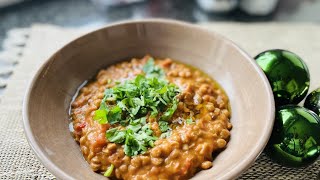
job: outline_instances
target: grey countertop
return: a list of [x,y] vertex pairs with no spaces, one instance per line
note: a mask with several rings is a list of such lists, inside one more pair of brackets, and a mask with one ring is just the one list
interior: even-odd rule
[[34,23],[46,23],[58,25],[65,27],[75,27],[98,24],[103,24],[124,19],[155,17],[172,18],[192,22],[215,21],[234,21],[249,22],[283,21],[298,22],[296,21],[320,22],[320,0],[281,0],[275,12],[268,16],[258,17],[250,16],[237,9],[230,13],[222,14],[206,13],[198,7],[194,0],[151,0],[136,4],[119,7],[115,7],[107,9],[102,9],[96,6],[90,0],[28,0],[23,3],[0,9],[0,48],[8,30],[18,27],[28,27]]

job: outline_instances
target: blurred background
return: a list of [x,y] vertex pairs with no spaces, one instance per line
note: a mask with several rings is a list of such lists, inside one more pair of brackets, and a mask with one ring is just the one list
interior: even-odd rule
[[[320,23],[320,0],[0,0],[0,95],[2,95],[10,77],[13,73],[14,66],[19,63],[20,58],[23,53],[23,43],[13,44],[19,48],[11,48],[8,39],[15,43],[15,36],[19,36],[18,32],[11,29],[22,28],[28,28],[35,24],[50,24],[69,28],[97,28],[116,21],[132,19],[157,18],[167,18],[185,21],[193,23],[223,22],[256,23],[262,23],[262,30],[266,29],[263,23],[307,23],[316,24]],[[319,43],[310,36],[301,36],[297,38],[293,32],[289,39],[281,38],[280,31],[271,31],[280,33],[275,38],[279,38],[282,45],[291,43],[301,47],[300,52],[304,51],[307,58],[314,59],[318,59],[317,53],[307,53],[310,52],[319,52],[319,48],[313,44]],[[34,177],[42,178],[43,169],[41,169],[32,163],[20,166],[17,162],[11,168],[13,174],[18,176],[30,170]],[[277,167],[271,167],[274,174],[281,173],[284,169],[288,175],[289,170]],[[314,170],[319,164],[308,169],[303,168],[300,172],[308,171],[305,178],[310,171],[315,171],[318,173],[319,169]],[[16,162],[10,155],[15,153],[6,150],[7,154],[1,157],[9,156],[10,162]],[[18,144],[11,147],[22,147],[21,152],[25,150],[21,139],[19,139]],[[46,50],[45,48],[40,48],[33,52],[35,56],[46,53],[37,53]],[[304,32],[305,26],[299,24],[291,27],[297,27]],[[18,128],[11,132],[18,133],[23,131]],[[270,40],[266,36],[260,44]],[[257,173],[254,168],[250,173],[255,175]],[[25,155],[29,157],[31,151],[26,151]],[[281,31],[282,35],[288,32],[292,29],[285,31]],[[24,93],[24,89],[18,89],[20,93]],[[299,42],[308,45],[304,47]],[[300,39],[295,42],[291,39]],[[10,110],[8,114],[16,111]],[[247,36],[242,38],[247,41]],[[22,36],[27,39],[27,35]],[[294,176],[288,176],[289,179]],[[274,41],[271,44],[278,42]],[[18,103],[19,98],[16,99]]]
[[191,22],[225,21],[248,22],[269,22],[273,21],[290,22],[307,22],[320,23],[320,0],[0,0],[0,48],[7,31],[13,28],[22,27],[28,27],[35,23],[47,23],[66,27],[101,26],[107,23],[125,19],[139,19],[153,17],[171,18]]

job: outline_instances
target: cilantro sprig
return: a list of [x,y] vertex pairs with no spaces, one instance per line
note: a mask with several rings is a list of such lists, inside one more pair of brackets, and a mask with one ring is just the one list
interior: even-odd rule
[[132,156],[146,152],[148,147],[153,147],[153,143],[158,138],[153,135],[153,132],[146,120],[149,116],[158,120],[159,127],[162,134],[160,137],[163,138],[170,136],[171,130],[168,122],[173,115],[177,108],[178,101],[176,97],[180,91],[178,87],[164,79],[165,72],[159,67],[155,65],[154,61],[151,57],[143,67],[144,74],[137,75],[134,79],[123,82],[118,84],[112,88],[105,90],[105,95],[100,105],[99,109],[95,111],[94,120],[97,120],[101,124],[120,124],[122,128],[113,128],[106,131],[106,136],[109,141],[119,144],[124,144],[125,155]]
[[143,69],[144,73],[145,71],[146,76],[150,78],[150,77],[163,78],[165,75],[164,71],[159,67],[157,65],[156,67],[154,61],[151,57],[144,66]]
[[124,144],[124,150],[126,155],[131,156],[137,155],[141,153],[143,153],[147,151],[147,147],[154,147],[153,142],[158,139],[157,137],[153,136],[153,132],[150,128],[149,124],[146,123],[146,118],[144,117],[142,118],[141,118],[131,122],[126,128],[122,130],[118,128],[114,128],[110,129],[106,132],[106,136],[110,142],[112,142],[120,144]]

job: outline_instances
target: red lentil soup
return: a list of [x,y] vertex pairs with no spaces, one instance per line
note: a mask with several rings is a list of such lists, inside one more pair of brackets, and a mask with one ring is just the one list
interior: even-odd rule
[[95,78],[80,89],[77,96],[71,105],[71,115],[74,139],[80,144],[81,152],[93,171],[114,179],[132,179],[136,180],[155,179],[188,179],[201,170],[210,169],[213,165],[212,161],[215,155],[225,148],[230,137],[230,130],[233,125],[229,122],[230,114],[228,97],[219,85],[205,74],[197,69],[170,59],[154,59],[148,55],[141,59],[134,59],[116,64],[100,71]]

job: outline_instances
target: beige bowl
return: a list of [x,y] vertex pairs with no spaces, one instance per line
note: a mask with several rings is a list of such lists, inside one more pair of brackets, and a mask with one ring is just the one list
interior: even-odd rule
[[254,162],[265,146],[269,138],[272,129],[274,118],[274,100],[266,77],[251,57],[229,40],[214,32],[209,31],[190,24],[175,21],[161,20],[144,20],[119,23],[98,30],[81,37],[68,44],[53,55],[38,71],[27,90],[24,102],[23,112],[25,133],[32,148],[42,163],[59,179],[104,179],[106,178],[92,171],[82,156],[79,146],[73,139],[68,128],[69,121],[68,112],[70,102],[78,87],[86,80],[94,76],[100,69],[117,62],[135,57],[141,57],[147,54],[160,58],[170,57],[201,69],[214,78],[225,90],[230,99],[232,114],[231,121],[233,125],[231,132],[231,139],[226,149],[215,158],[214,165],[211,169],[199,172],[192,178],[197,179],[230,179],[235,178],[243,172]]

